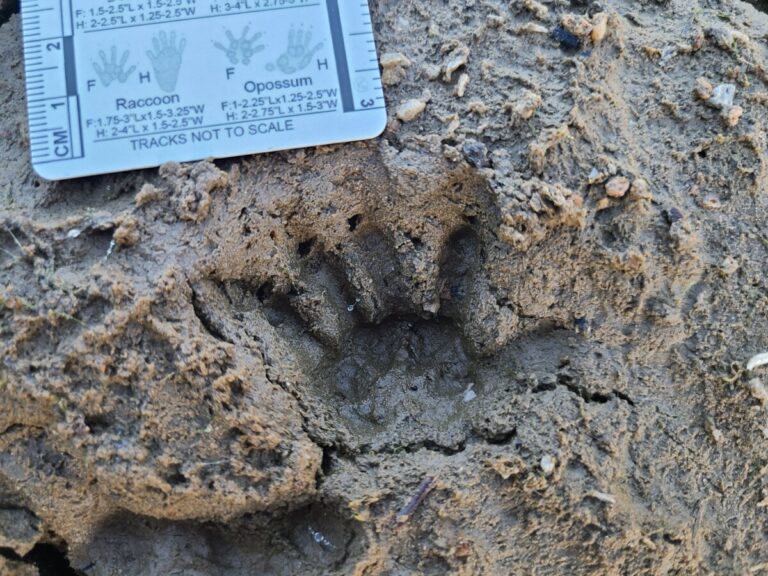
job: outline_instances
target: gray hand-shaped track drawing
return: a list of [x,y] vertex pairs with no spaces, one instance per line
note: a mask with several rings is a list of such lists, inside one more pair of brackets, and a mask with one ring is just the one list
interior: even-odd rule
[[147,51],[147,55],[155,72],[156,78],[161,89],[167,92],[171,92],[175,90],[182,61],[182,55],[187,41],[183,38],[176,44],[176,32],[171,32],[169,37],[163,30],[159,34],[152,39],[154,51]]
[[312,36],[311,30],[304,31],[302,28],[295,30],[291,28],[288,34],[288,40],[287,47],[284,53],[280,55],[275,63],[271,63],[267,65],[267,70],[272,71],[277,68],[284,73],[291,74],[303,69],[309,64],[315,53],[323,47],[323,43],[321,42],[310,48]]
[[108,87],[112,82],[117,81],[120,83],[124,83],[137,67],[133,66],[126,70],[125,66],[129,58],[129,51],[124,51],[119,62],[117,59],[117,48],[113,45],[110,51],[110,57],[108,58],[104,51],[99,51],[101,63],[93,62],[93,67],[104,87]]
[[248,25],[243,28],[240,38],[235,37],[230,30],[224,30],[229,42],[228,47],[219,42],[214,42],[215,47],[225,52],[231,64],[235,65],[241,62],[245,65],[249,64],[253,56],[265,48],[264,44],[255,44],[262,37],[262,33],[255,33],[252,37],[248,37],[250,26]]

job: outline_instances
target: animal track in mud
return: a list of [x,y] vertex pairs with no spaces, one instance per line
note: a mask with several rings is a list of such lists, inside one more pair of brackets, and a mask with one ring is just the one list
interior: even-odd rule
[[[421,313],[411,298],[401,260],[381,232],[365,228],[355,220],[356,239],[352,247],[338,254],[326,254],[305,239],[297,244],[302,266],[295,283],[279,290],[271,281],[255,286],[242,282],[224,282],[196,290],[195,306],[200,319],[214,337],[238,344],[244,331],[258,341],[274,380],[294,383],[298,373],[300,399],[310,416],[308,426],[311,435],[323,444],[341,444],[346,448],[398,449],[425,445],[456,451],[465,441],[486,379],[484,365],[491,361],[497,374],[508,375],[515,362],[481,356],[483,336],[466,329],[472,323],[468,307],[473,306],[487,284],[479,276],[479,242],[471,230],[461,230],[451,238],[443,258],[446,272],[438,283],[442,308],[438,314]],[[295,365],[296,371],[284,369]]]
[[537,355],[528,346],[551,348],[545,372],[565,374],[554,381],[587,401],[605,401],[616,396],[610,391],[593,394],[594,382],[581,385],[585,374],[569,376],[569,367],[558,362],[576,346],[588,347],[590,343],[557,325],[528,335],[518,329],[517,318],[494,297],[483,271],[483,245],[471,227],[461,228],[446,239],[436,284],[440,304],[432,314],[420,308],[408,286],[407,267],[382,233],[356,221],[353,245],[328,253],[312,239],[297,242],[299,269],[288,286],[269,281],[256,285],[245,282],[209,282],[196,290],[195,304],[198,316],[213,336],[236,344],[256,345],[264,359],[270,378],[294,392],[303,408],[306,429],[317,443],[347,451],[396,451],[428,447],[451,453],[461,449],[474,433],[493,441],[509,436],[509,430],[491,430],[483,423],[485,411],[502,409],[509,403],[511,396],[537,386],[528,381],[519,358]]
[[365,538],[357,523],[342,516],[329,505],[313,504],[278,518],[257,516],[239,518],[226,526],[210,523],[178,522],[162,521],[136,515],[122,514],[108,518],[96,529],[90,543],[74,554],[72,565],[91,576],[105,576],[119,572],[126,576],[142,576],[146,574],[211,574],[223,572],[234,576],[258,574],[288,575],[299,574],[321,574],[333,569],[348,573],[351,565],[366,547]]

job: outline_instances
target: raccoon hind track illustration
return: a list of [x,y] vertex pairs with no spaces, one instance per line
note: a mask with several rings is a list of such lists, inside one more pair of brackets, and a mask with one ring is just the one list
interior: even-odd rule
[[173,92],[176,87],[181,66],[183,53],[186,46],[186,39],[181,38],[177,45],[176,38],[176,32],[171,32],[169,36],[165,31],[162,31],[152,39],[154,52],[149,49],[146,53],[156,74],[157,82],[161,89],[167,92]]

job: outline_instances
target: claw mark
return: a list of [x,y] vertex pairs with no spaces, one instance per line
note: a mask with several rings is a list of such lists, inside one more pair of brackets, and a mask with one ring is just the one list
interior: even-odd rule
[[172,92],[175,90],[182,61],[182,55],[187,41],[183,38],[176,44],[176,32],[171,32],[170,37],[162,30],[157,36],[153,37],[152,42],[154,51],[147,51],[147,55],[151,63],[156,75],[157,81],[161,89],[167,92]]
[[267,65],[267,70],[272,71],[277,68],[282,72],[286,74],[291,74],[303,69],[309,64],[314,54],[323,47],[323,42],[318,43],[314,47],[310,49],[310,45],[312,37],[312,31],[301,28],[297,30],[291,28],[288,34],[287,47],[284,53],[280,55],[275,63],[271,63]]
[[253,56],[265,48],[264,44],[255,44],[261,37],[263,33],[255,33],[250,39],[248,36],[250,25],[246,25],[242,31],[239,38],[235,37],[233,33],[229,30],[224,30],[228,40],[228,47],[219,42],[214,42],[215,47],[225,52],[226,55],[231,64],[236,65],[241,62],[245,65],[249,64]]
[[125,66],[129,58],[130,54],[128,50],[124,51],[119,63],[117,59],[117,48],[112,46],[110,52],[110,57],[108,58],[104,51],[100,50],[99,53],[101,63],[93,62],[93,67],[99,78],[103,86],[107,87],[116,80],[120,83],[125,83],[136,68],[136,66],[132,66],[126,71]]

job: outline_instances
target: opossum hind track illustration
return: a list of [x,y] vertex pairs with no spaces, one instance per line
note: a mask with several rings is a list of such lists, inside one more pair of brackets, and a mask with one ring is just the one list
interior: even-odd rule
[[275,63],[271,63],[267,65],[267,70],[272,71],[276,68],[282,72],[288,74],[292,74],[305,68],[310,62],[315,53],[323,47],[323,42],[320,42],[310,49],[310,45],[312,38],[312,30],[297,29],[291,28],[288,33],[287,46],[285,51],[280,55]]
[[161,89],[167,92],[171,92],[175,90],[182,61],[183,52],[186,45],[186,41],[183,37],[177,44],[176,37],[176,32],[171,32],[169,36],[165,31],[161,31],[157,36],[153,37],[152,42],[154,51],[147,51],[147,55],[151,63],[155,73],[157,81]]

